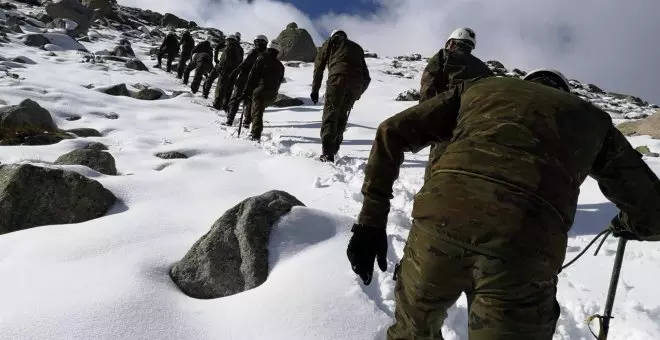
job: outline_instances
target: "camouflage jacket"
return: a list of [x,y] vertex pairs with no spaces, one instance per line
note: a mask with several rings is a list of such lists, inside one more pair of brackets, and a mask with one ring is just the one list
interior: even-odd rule
[[362,84],[362,94],[367,89],[371,81],[369,71],[364,58],[364,51],[360,45],[342,36],[335,35],[326,41],[317,55],[315,62],[312,89],[313,92],[318,92],[321,86],[324,71],[327,65],[329,71],[328,77],[341,74],[347,76],[350,81]]
[[189,33],[184,33],[182,37],[181,38],[181,53],[183,57],[189,58],[192,56],[194,47],[195,47],[195,42],[191,34]]
[[221,74],[223,74],[226,72],[232,72],[243,60],[244,55],[244,51],[240,44],[236,42],[229,42],[223,52],[217,65],[217,67]]
[[211,43],[206,40],[199,43],[193,48],[192,53],[193,54],[204,53],[209,55],[209,56],[213,55],[213,49]]
[[284,79],[284,73],[285,69],[283,64],[278,60],[276,55],[267,52],[260,55],[255,62],[249,74],[244,94],[247,96],[251,96],[254,92],[264,92],[277,94],[279,90],[280,86]]
[[[378,128],[366,169],[362,191],[365,200],[357,222],[375,227],[384,227],[387,221],[393,184],[397,177],[406,152],[417,152],[431,143],[443,139],[451,140],[445,152],[433,165],[433,174],[415,198],[412,216],[417,219],[434,219],[444,209],[439,209],[436,197],[444,191],[442,183],[445,174],[459,175],[498,184],[539,202],[563,224],[565,233],[572,226],[577,207],[580,186],[588,175],[593,177],[598,183],[604,195],[621,210],[615,221],[644,240],[660,240],[660,181],[639,154],[613,124],[610,115],[579,97],[539,84],[513,78],[486,77],[461,83],[423,103],[408,109],[382,122]],[[457,201],[469,208],[469,197],[456,197]]]
[[179,48],[179,42],[177,37],[176,34],[172,33],[168,33],[164,39],[160,47],[160,51],[165,52],[178,52]]
[[237,77],[236,84],[245,84],[252,68],[254,65],[257,59],[266,49],[264,48],[259,48],[255,46],[248,54],[243,61],[237,68],[234,72],[237,72]]
[[485,63],[470,53],[465,51],[453,51],[442,49],[430,59],[422,75],[420,91],[420,103],[425,101],[446,90],[456,82],[481,76],[489,76],[494,74]]
[[226,45],[226,41],[224,40],[220,40],[213,50],[213,59],[216,64],[219,62],[219,53],[225,49]]

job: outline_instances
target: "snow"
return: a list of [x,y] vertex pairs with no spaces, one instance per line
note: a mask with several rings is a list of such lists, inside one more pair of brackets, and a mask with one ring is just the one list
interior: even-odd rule
[[[5,45],[0,54],[9,59],[24,55],[36,64],[3,63],[19,78],[0,76],[0,98],[10,106],[30,97],[49,110],[61,129],[89,127],[99,130],[104,137],[80,138],[48,146],[1,146],[0,163],[31,163],[77,171],[100,182],[121,200],[106,216],[85,223],[39,227],[0,236],[0,339],[383,339],[394,312],[392,269],[402,254],[409,226],[412,198],[421,185],[428,149],[416,155],[408,155],[395,188],[388,228],[390,245],[387,273],[376,272],[371,286],[363,286],[352,272],[345,254],[351,226],[363,200],[360,191],[366,161],[378,123],[414,103],[393,101],[400,92],[417,87],[425,61],[400,62],[405,78],[383,73],[393,68],[391,58],[367,59],[373,79],[371,87],[353,109],[338,161],[333,165],[315,161],[320,152],[319,130],[323,103],[312,105],[308,98],[313,66],[286,67],[286,80],[280,92],[303,99],[307,104],[296,108],[271,108],[266,111],[263,143],[257,144],[236,136],[236,129],[223,126],[225,115],[208,107],[209,101],[187,92],[173,97],[173,91],[189,91],[170,74],[151,68],[149,72],[132,71],[119,62],[88,63],[72,44],[56,41],[55,55],[21,44],[17,35],[8,34],[13,42]],[[210,227],[223,212],[245,198],[273,189],[286,190],[308,206],[296,208],[275,226],[270,242],[270,276],[262,286],[237,295],[215,300],[196,300],[183,295],[170,280],[167,272]],[[625,259],[608,339],[660,339],[660,297],[657,293],[660,251],[654,243],[630,242]],[[617,240],[607,240],[599,256],[587,256],[560,274],[558,297],[562,312],[554,339],[591,339],[583,318],[603,311]],[[567,250],[567,260],[573,258],[608,222],[617,210],[603,196],[591,178],[583,184],[576,219]],[[55,158],[92,141],[103,142],[115,158],[120,176],[107,176],[81,166],[53,166]],[[137,82],[164,90],[170,98],[152,101],[105,95],[97,89],[125,82],[130,90]],[[452,309],[443,329],[446,339],[467,339],[466,301],[463,296]],[[90,51],[111,50],[120,37],[117,31],[95,29],[89,34],[95,41],[84,45]],[[152,41],[131,39],[136,55],[149,67],[156,63],[147,56]],[[629,138],[634,146],[645,145],[657,153],[660,143],[645,137]],[[153,155],[166,151],[178,151],[190,156],[186,159],[164,160]],[[646,160],[657,173],[660,167],[657,157]],[[75,121],[65,120],[73,115],[82,117]],[[105,118],[114,113],[118,119]]]

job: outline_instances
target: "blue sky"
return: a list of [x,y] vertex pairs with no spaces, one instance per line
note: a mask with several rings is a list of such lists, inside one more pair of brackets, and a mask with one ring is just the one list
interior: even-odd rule
[[313,18],[315,18],[332,11],[338,13],[362,14],[371,12],[377,8],[377,6],[373,0],[287,0],[283,2],[290,3]]

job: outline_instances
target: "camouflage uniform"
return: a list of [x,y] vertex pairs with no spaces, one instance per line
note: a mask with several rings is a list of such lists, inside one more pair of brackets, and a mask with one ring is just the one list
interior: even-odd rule
[[250,134],[253,140],[260,140],[263,128],[263,117],[265,108],[271,105],[276,99],[280,86],[284,79],[284,66],[277,58],[277,51],[273,50],[268,50],[257,58],[248,77],[247,82],[243,96],[251,101],[251,116],[252,126]]
[[215,98],[213,103],[213,107],[218,110],[224,109],[231,94],[230,92],[233,85],[232,73],[243,60],[243,49],[238,42],[228,39],[227,45],[219,61],[215,67],[211,72],[204,85],[204,96],[207,97],[212,85],[216,78],[218,78],[215,91]]
[[206,40],[197,44],[192,51],[193,56],[195,54],[202,53],[207,54],[210,56],[214,55],[213,54],[213,48],[210,42],[211,41]]
[[[448,89],[453,83],[464,80],[475,78],[479,76],[489,76],[494,74],[485,63],[471,54],[471,50],[464,48],[454,50],[442,49],[430,59],[422,75],[420,91],[420,103],[421,103]],[[430,167],[443,153],[449,141],[442,141],[431,145],[429,156],[425,173],[425,181],[430,177]]]
[[191,58],[193,54],[193,50],[195,46],[195,42],[190,32],[187,31],[182,34],[181,40],[181,53],[178,65],[177,72],[177,78],[182,78],[184,71],[185,73],[186,65],[187,61]]
[[[245,59],[237,68],[234,72],[238,72],[238,75],[235,82],[233,94],[229,102],[229,110],[227,118],[227,125],[232,125],[239,108],[240,102],[240,98],[243,93],[251,70],[257,59],[266,49],[266,45],[265,44],[261,46],[255,46],[255,48],[250,51]],[[244,120],[243,122],[244,126],[249,126],[251,121],[250,106],[251,108],[250,101],[244,101]]]
[[326,41],[317,55],[315,62],[314,75],[312,87],[312,92],[317,94],[320,89],[324,70],[328,67],[328,78],[326,84],[325,102],[322,120],[321,132],[322,150],[324,155],[335,155],[338,151],[343,140],[343,134],[346,128],[349,113],[354,103],[367,89],[371,80],[364,56],[364,50],[356,43],[339,34],[333,36]]
[[164,39],[160,47],[157,57],[158,66],[160,67],[162,64],[162,59],[165,54],[167,54],[167,66],[166,71],[169,72],[171,71],[173,61],[176,57],[179,51],[179,42],[176,34],[172,33],[168,33]]
[[213,68],[213,64],[211,55],[207,53],[197,53],[193,55],[191,63],[187,67],[183,76],[183,83],[186,84],[188,83],[190,73],[194,68],[195,72],[195,75],[191,84],[191,89],[192,93],[196,93],[198,90],[203,76],[208,74]]
[[418,152],[430,143],[451,138],[444,154],[432,164],[432,174],[415,197],[412,214],[414,221],[404,253],[395,292],[397,321],[388,331],[388,339],[442,339],[440,329],[448,309],[464,291],[469,296],[469,339],[552,339],[560,308],[555,300],[557,276],[565,256],[567,234],[573,223],[580,187],[588,175],[597,180],[604,194],[622,210],[613,221],[645,240],[660,240],[660,181],[616,127],[607,113],[574,95],[546,86],[513,78],[487,77],[461,83],[451,89],[388,119],[379,125],[365,172],[363,206],[357,222],[375,228],[385,228],[392,195],[392,186],[397,177],[406,152]]

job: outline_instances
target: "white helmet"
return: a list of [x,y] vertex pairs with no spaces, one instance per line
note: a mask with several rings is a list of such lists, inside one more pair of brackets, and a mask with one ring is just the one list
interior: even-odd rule
[[264,35],[258,35],[254,38],[255,42],[257,40],[262,40],[266,42],[268,42],[268,38]]
[[228,38],[225,38],[229,40],[230,39],[237,41],[239,41],[239,39],[235,36],[237,35],[232,34],[226,37]]
[[270,41],[267,46],[268,49],[273,49],[279,52],[280,50],[280,45],[275,41]]
[[458,40],[463,40],[471,42],[474,47],[476,47],[476,35],[475,33],[472,29],[465,27],[461,28],[459,28],[454,30],[450,35],[447,40],[448,41],[453,39]]
[[338,29],[334,29],[336,30],[333,30],[330,36],[331,37],[333,37],[335,34],[340,33],[340,32],[345,34],[346,36],[346,33],[342,30]]
[[537,69],[528,73],[522,80],[532,80],[539,77],[550,76],[560,80],[561,84],[560,85],[564,91],[570,92],[570,84],[568,80],[560,71],[553,69]]

